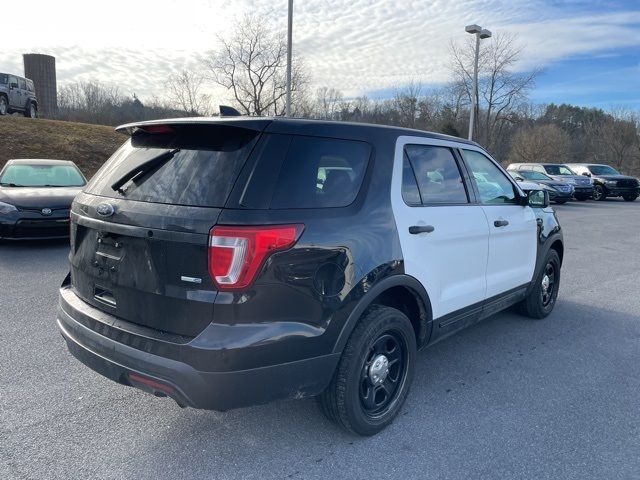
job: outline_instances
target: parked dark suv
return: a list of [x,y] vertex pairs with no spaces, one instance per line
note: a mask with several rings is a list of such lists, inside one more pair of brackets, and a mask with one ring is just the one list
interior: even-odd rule
[[604,200],[608,197],[621,197],[626,201],[635,201],[639,195],[639,183],[636,178],[622,174],[609,165],[595,164],[579,164],[570,164],[570,167],[577,173],[591,178],[594,183],[594,191],[593,196],[594,200]]
[[477,144],[456,138],[413,130],[369,125],[287,119],[174,119],[120,126],[132,136],[99,171],[71,206],[71,271],[61,287],[58,325],[72,354],[94,370],[118,382],[174,399],[180,405],[221,411],[282,398],[317,396],[324,414],[348,430],[363,435],[374,434],[391,422],[406,398],[417,360],[416,350],[516,303],[526,315],[539,319],[551,313],[557,298],[564,247],[560,227],[544,191],[533,190],[529,195]]
[[0,115],[5,115],[17,112],[23,113],[27,117],[36,118],[38,113],[38,105],[35,92],[34,84],[32,80],[10,74],[0,73]]

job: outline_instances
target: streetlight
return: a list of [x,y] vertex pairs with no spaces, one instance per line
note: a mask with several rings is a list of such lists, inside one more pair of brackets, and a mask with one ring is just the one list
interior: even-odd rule
[[465,26],[465,32],[476,35],[476,42],[474,66],[474,73],[473,96],[472,105],[470,111],[470,117],[468,139],[472,140],[474,124],[475,109],[476,107],[478,95],[478,68],[479,54],[480,40],[483,39],[490,38],[492,34],[489,30],[483,28],[475,24]]
[[293,0],[288,0],[288,24],[287,47],[287,60],[286,83],[286,116],[290,118],[291,112],[291,88],[292,56],[292,28],[293,6]]

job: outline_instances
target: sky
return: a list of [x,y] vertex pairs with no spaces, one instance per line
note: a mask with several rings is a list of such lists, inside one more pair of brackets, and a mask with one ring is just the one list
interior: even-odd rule
[[[464,25],[476,23],[496,33],[517,34],[517,42],[523,48],[521,57],[515,68],[523,73],[537,67],[543,69],[530,98],[539,103],[570,103],[607,109],[620,108],[640,109],[640,0],[582,1],[566,0],[294,0],[294,54],[304,59],[314,87],[326,86],[340,89],[347,98],[362,95],[382,97],[410,83],[419,83],[427,88],[443,85],[450,79],[448,44],[467,40]],[[23,22],[4,22],[2,47],[0,51],[0,71],[22,73],[22,53],[47,53],[56,57],[59,84],[94,79],[118,85],[123,93],[144,98],[165,95],[167,76],[185,69],[200,69],[209,52],[219,47],[219,38],[231,36],[234,23],[249,11],[273,25],[286,28],[287,0],[111,0],[107,2],[80,0],[31,0],[28,29]],[[216,103],[226,103],[226,92],[211,88]]]

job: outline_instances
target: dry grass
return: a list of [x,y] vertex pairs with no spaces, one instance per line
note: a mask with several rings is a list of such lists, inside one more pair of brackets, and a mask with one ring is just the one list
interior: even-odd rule
[[125,135],[115,132],[113,127],[40,119],[30,119],[14,115],[0,117],[0,170],[8,160],[14,158],[40,158],[61,159],[74,161],[89,179],[96,171],[126,139]]

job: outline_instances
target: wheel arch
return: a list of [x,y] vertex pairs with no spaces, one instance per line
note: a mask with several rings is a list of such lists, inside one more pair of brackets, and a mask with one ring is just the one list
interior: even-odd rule
[[551,244],[549,248],[557,251],[560,261],[561,266],[563,262],[564,252],[564,246],[563,242],[561,238],[556,238]]
[[415,278],[405,274],[397,274],[381,280],[368,290],[348,316],[335,343],[333,352],[337,353],[343,350],[358,321],[369,307],[375,304],[388,306],[402,311],[410,320],[414,329],[418,348],[427,344],[431,335],[432,325],[432,311],[430,298],[421,283]]

